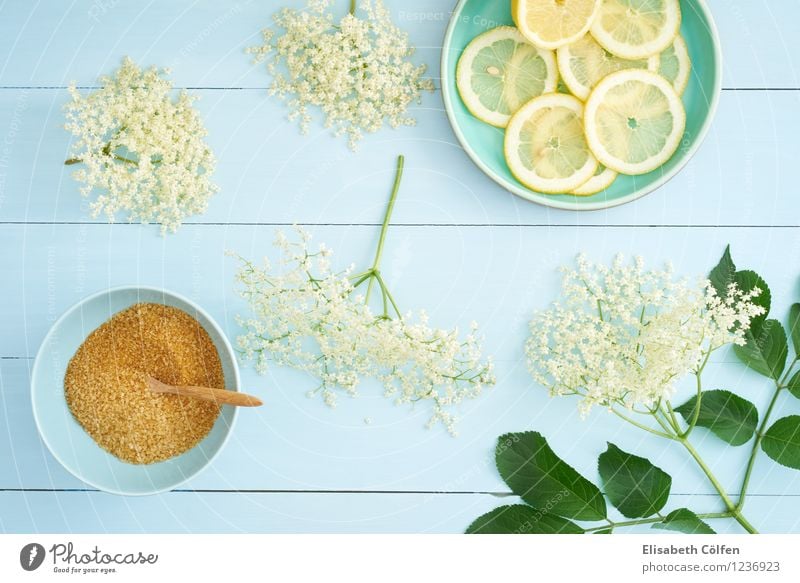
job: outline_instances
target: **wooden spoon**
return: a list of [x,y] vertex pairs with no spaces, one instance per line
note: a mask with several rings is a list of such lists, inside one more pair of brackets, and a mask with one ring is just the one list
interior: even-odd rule
[[215,402],[221,405],[224,404],[235,406],[253,407],[263,405],[262,401],[256,397],[239,392],[200,386],[174,386],[163,383],[152,377],[148,377],[148,382],[150,390],[157,393],[173,394],[178,395]]

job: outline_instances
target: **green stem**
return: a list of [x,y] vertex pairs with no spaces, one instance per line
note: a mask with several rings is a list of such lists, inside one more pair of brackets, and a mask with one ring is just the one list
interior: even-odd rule
[[[688,425],[687,429],[680,436],[687,439],[695,427],[699,418],[702,398],[702,373],[706,366],[713,350],[709,350],[702,364],[695,374],[696,378],[696,399],[695,406],[691,420]],[[670,411],[672,411],[671,406],[670,407]]]
[[765,414],[760,424],[756,433],[756,437],[749,457],[740,491],[736,509],[740,512],[745,505],[746,496],[755,462],[760,447],[768,425],[770,418],[779,396],[786,385],[792,370],[800,358],[800,356],[796,356],[781,379],[776,384],[776,388],[773,394]]
[[[385,240],[399,189],[402,177],[404,165],[404,156],[400,155],[397,160],[396,174],[389,201],[381,229],[380,236],[373,263],[370,271],[374,277],[379,275],[379,268],[382,257]],[[375,279],[376,278],[371,276],[365,297],[365,302],[369,301],[370,296]]]
[[672,429],[668,423],[659,416],[660,409],[655,409],[651,414],[657,422],[662,428],[670,439],[676,439],[675,435],[671,433]]
[[373,277],[373,273],[369,273],[361,276],[355,281],[354,280],[353,286],[352,284],[353,289],[357,288],[364,283],[364,282]]
[[[595,527],[585,529],[584,532],[589,533],[607,529],[610,528],[617,528],[662,522],[664,518],[663,516],[658,516],[647,518],[616,522],[608,520],[607,524]],[[701,519],[714,519],[731,518],[731,512],[718,512],[716,513],[709,513],[697,514],[697,517]]]
[[679,437],[678,440],[691,455],[716,490],[725,505],[730,516],[734,518],[748,533],[755,534],[758,532],[741,513],[739,508],[733,502],[726,492],[724,488],[697,451],[687,439]]
[[402,315],[396,303],[380,273],[376,271],[375,276],[381,288],[385,298],[387,298],[391,304],[395,312],[398,317],[402,318]]
[[355,16],[355,14],[357,7],[357,0],[350,0],[350,5],[349,14]]
[[699,371],[696,376],[697,381],[696,382],[697,390],[695,406],[691,420],[686,430],[681,435],[682,438],[688,438],[695,427],[699,418],[701,408],[702,392],[702,383]]
[[677,419],[669,401],[665,401],[665,409],[666,410],[662,409],[662,413],[672,429],[676,435],[680,435],[682,433],[681,430],[680,425]]
[[777,386],[763,419],[757,431],[755,440],[749,457],[740,491],[736,509],[741,510],[744,506],[747,491],[757,455],[766,430],[772,412],[783,388],[782,386]]
[[635,426],[648,432],[663,438],[671,439],[675,439],[675,437],[665,432],[661,432],[638,422],[628,417],[612,407],[611,411],[616,415],[627,422]]
[[731,512],[735,510],[735,506],[723,487],[697,451],[688,440],[682,438],[678,438],[678,441],[684,446],[700,467],[721,497],[727,509]]

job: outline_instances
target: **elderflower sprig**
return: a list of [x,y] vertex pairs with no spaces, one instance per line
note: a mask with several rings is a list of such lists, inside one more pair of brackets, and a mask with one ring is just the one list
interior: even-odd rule
[[[785,467],[800,470],[800,415],[786,415],[774,421],[781,398],[800,397],[800,302],[789,309],[788,332],[779,319],[768,318],[773,297],[764,279],[752,270],[737,270],[728,247],[705,281],[675,280],[671,270],[645,271],[639,258],[629,265],[620,257],[611,266],[593,265],[580,257],[577,268],[566,270],[560,301],[533,319],[526,349],[532,374],[555,395],[577,395],[582,398],[580,408],[585,415],[594,405],[604,406],[621,419],[670,445],[681,447],[717,494],[716,506],[700,511],[671,505],[672,476],[651,461],[610,442],[592,469],[600,476],[597,486],[560,458],[540,432],[509,433],[500,437],[495,453],[498,472],[514,492],[523,492],[522,503],[499,507],[476,519],[466,530],[471,533],[610,533],[619,529],[643,526],[692,534],[714,534],[714,529],[705,521],[733,519],[749,534],[759,531],[744,512],[748,491],[760,452]],[[710,356],[724,345],[732,345],[732,353],[742,363],[774,385],[768,405],[761,412],[756,404],[727,389],[705,390],[703,386]],[[703,430],[702,442],[717,439],[733,447],[746,446],[750,450],[737,491],[720,481],[691,437]],[[670,402],[680,377],[695,376],[695,394],[677,407]],[[612,505],[623,518],[610,513]]]
[[609,266],[589,263],[584,256],[578,256],[577,269],[564,271],[561,299],[548,310],[538,313],[530,324],[531,336],[526,345],[528,367],[535,380],[550,389],[553,395],[578,395],[582,397],[580,408],[584,416],[595,404],[610,408],[620,405],[630,410],[637,406],[647,408],[672,396],[677,382],[684,376],[701,372],[711,353],[728,344],[743,344],[752,319],[764,313],[762,308],[752,301],[762,292],[758,287],[743,293],[733,281],[722,299],[708,280],[691,285],[686,279],[676,280],[670,267],[657,271],[645,271],[641,257],[627,265],[621,255]]
[[[351,1],[349,13],[337,24],[329,11],[333,0],[309,0],[305,10],[284,9],[274,15],[276,29],[264,29],[262,45],[248,48],[247,52],[253,54],[256,62],[266,62],[268,72],[273,79],[269,92],[286,100],[290,109],[290,119],[299,121],[303,133],[307,133],[311,119],[310,106],[320,107],[325,117],[325,126],[334,129],[336,135],[347,135],[351,149],[355,149],[364,132],[371,133],[378,131],[387,122],[392,128],[415,125],[415,119],[405,114],[412,102],[421,102],[421,91],[433,91],[433,80],[422,78],[427,68],[423,65],[416,66],[409,60],[415,51],[409,44],[407,34],[393,24],[389,13],[380,0]],[[365,18],[356,16],[358,3]]]
[[183,91],[175,99],[171,96],[172,84],[162,77],[169,71],[152,68],[143,71],[129,58],[125,58],[119,70],[112,76],[100,77],[101,88],[83,97],[73,83],[69,89],[72,100],[65,107],[67,121],[64,127],[76,138],[71,146],[71,157],[64,164],[84,166],[73,173],[73,178],[82,183],[81,194],[87,197],[94,191],[99,193],[90,206],[94,217],[104,212],[112,223],[118,211],[128,212],[127,220],[162,223],[162,233],[176,230],[187,216],[205,212],[209,199],[219,188],[210,180],[215,167],[215,157],[204,141],[207,132],[193,104],[196,98]]
[[[428,426],[441,422],[454,435],[456,418],[448,409],[466,399],[477,397],[484,387],[495,384],[492,361],[481,359],[481,341],[474,322],[466,336],[460,339],[458,329],[447,330],[430,327],[425,312],[402,314],[379,269],[386,236],[402,175],[403,159],[401,155],[373,263],[369,269],[356,274],[352,266],[343,271],[334,271],[331,266],[332,250],[322,244],[312,250],[310,233],[296,226],[296,240],[287,238],[283,232],[278,232],[274,244],[282,253],[278,266],[273,266],[267,259],[262,266],[240,258],[242,266],[236,277],[241,285],[241,294],[250,306],[253,317],[236,319],[245,331],[238,339],[238,346],[245,360],[254,361],[257,371],[263,373],[273,364],[289,366],[309,373],[319,380],[319,386],[311,394],[320,394],[328,405],[335,406],[338,391],[355,397],[361,380],[369,376],[383,384],[385,395],[399,404],[411,404],[423,401],[433,402],[433,412]],[[379,292],[381,309],[376,313],[370,306],[372,292]],[[357,291],[367,285],[363,295]]]

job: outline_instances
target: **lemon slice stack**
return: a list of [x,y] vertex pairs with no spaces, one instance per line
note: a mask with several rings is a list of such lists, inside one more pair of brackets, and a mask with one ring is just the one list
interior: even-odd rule
[[457,67],[457,87],[468,110],[481,120],[505,130],[504,155],[510,170],[521,183],[541,193],[587,196],[606,191],[620,174],[637,175],[653,172],[666,163],[679,148],[685,131],[686,116],[681,96],[687,86],[692,68],[686,41],[680,36],[681,14],[679,0],[511,0],[512,13],[516,27],[502,26],[477,36],[464,50]]

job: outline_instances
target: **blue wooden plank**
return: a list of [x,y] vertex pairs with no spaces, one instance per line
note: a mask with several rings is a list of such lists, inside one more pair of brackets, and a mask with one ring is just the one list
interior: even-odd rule
[[378,494],[298,494],[208,493],[183,492],[140,499],[122,498],[95,492],[63,492],[57,493],[33,492],[0,492],[0,532],[11,533],[33,532],[40,533],[60,532],[69,533],[291,533],[298,532],[307,533],[424,532],[429,533],[462,532],[474,518],[493,507],[497,499],[491,496],[452,496],[425,494],[382,495]]
[[[482,398],[461,409],[460,437],[452,438],[439,429],[425,430],[423,412],[413,413],[392,406],[369,388],[356,400],[343,401],[335,411],[304,397],[303,378],[280,370],[265,380],[246,370],[243,375],[244,385],[264,399],[266,407],[242,414],[230,443],[211,466],[184,487],[207,490],[351,490],[362,491],[509,492],[496,472],[492,453],[498,436],[509,431],[536,430],[545,434],[556,451],[592,480],[597,480],[596,459],[609,441],[649,459],[674,476],[673,493],[708,494],[714,493],[686,453],[676,444],[660,441],[598,410],[586,421],[578,417],[573,399],[551,399],[528,379],[522,365],[509,364],[500,384]],[[60,467],[39,441],[30,409],[27,362],[0,364],[0,415],[5,421],[5,430],[0,437],[0,467],[8,468],[0,478],[0,489],[70,489],[87,487]],[[700,428],[693,440],[732,495],[738,490],[749,447],[729,448]],[[753,400],[763,410],[770,395],[767,384],[740,367],[713,363],[706,376],[709,386],[728,388]],[[762,456],[758,461],[750,490],[757,495],[800,495],[800,477],[792,470],[776,465]],[[780,402],[775,418],[798,409],[788,396]],[[367,415],[374,420],[368,427],[362,421]]]
[[[797,267],[783,262],[800,248],[800,229],[724,228],[657,228],[637,227],[613,229],[577,227],[459,227],[436,228],[396,225],[390,231],[383,267],[402,309],[425,308],[439,326],[466,325],[473,319],[481,323],[489,345],[498,358],[516,360],[528,317],[534,309],[546,306],[558,293],[558,266],[570,263],[577,252],[586,251],[599,260],[609,260],[617,252],[643,255],[653,267],[672,261],[679,273],[703,275],[717,262],[726,244],[731,243],[739,264],[761,271],[785,310],[796,297]],[[4,284],[0,313],[5,328],[0,340],[0,356],[33,356],[52,321],[71,305],[88,294],[112,285],[139,284],[166,287],[197,300],[233,334],[236,329],[232,316],[243,308],[234,284],[236,261],[224,254],[229,249],[251,258],[273,255],[274,226],[185,226],[176,236],[161,238],[157,228],[131,225],[0,225],[0,238],[4,252],[0,257],[0,273],[12,274]],[[323,241],[336,250],[336,262],[344,268],[352,262],[366,265],[371,259],[379,229],[371,226],[319,226],[311,229],[317,241]]]
[[[319,222],[328,223],[379,222],[393,173],[395,156],[403,152],[407,157],[407,170],[395,220],[400,223],[431,224],[688,225],[800,225],[793,188],[800,159],[800,92],[725,92],[718,116],[704,145],[691,163],[666,186],[631,205],[589,213],[560,211],[535,205],[510,194],[483,175],[458,146],[436,94],[426,97],[424,106],[414,109],[420,125],[370,136],[358,154],[350,152],[343,141],[318,128],[306,137],[284,118],[282,106],[254,91],[202,91],[199,104],[210,131],[209,141],[219,158],[216,179],[222,189],[212,200],[207,214],[189,220],[198,223],[260,222],[267,223]],[[79,185],[71,178],[72,167],[64,167],[70,137],[62,128],[66,91],[0,91],[0,221],[91,221],[86,200],[79,197]]]
[[[4,58],[0,65],[0,86],[42,86],[63,85],[71,81],[86,85],[95,83],[98,76],[109,71],[126,54],[141,62],[173,67],[175,83],[181,86],[262,87],[268,82],[261,68],[253,65],[243,49],[258,41],[260,29],[271,24],[271,15],[281,6],[302,6],[303,0],[260,2],[246,0],[224,3],[208,0],[136,3],[94,0],[81,0],[66,4],[57,0],[44,0],[34,4],[23,2],[5,2],[0,8],[0,53]],[[710,0],[709,4],[717,22],[726,59],[725,87],[800,87],[797,74],[800,37],[800,6],[792,0]],[[450,0],[385,0],[396,23],[408,31],[411,41],[418,49],[417,61],[428,63],[431,76],[438,77],[439,50],[454,2]],[[347,2],[338,2],[342,15],[347,10]]]
[[[293,494],[172,493],[148,498],[125,499],[95,492],[0,492],[0,533],[122,533],[126,534],[199,533],[308,533],[331,534],[386,533],[461,533],[478,516],[498,506],[516,501],[514,497],[502,498],[485,495],[383,494]],[[748,504],[748,515],[763,533],[790,533],[800,531],[800,520],[796,511],[797,497],[754,497]],[[697,496],[675,496],[668,508],[687,506],[700,510],[717,511],[718,507],[712,498]],[[720,533],[742,533],[733,520],[714,520],[709,523]],[[621,532],[652,532],[647,525],[619,530]]]
[[[472,318],[483,324],[487,351],[497,358],[499,386],[461,408],[461,438],[453,439],[441,430],[423,431],[428,412],[422,406],[411,412],[389,404],[375,387],[366,386],[361,399],[344,399],[334,412],[304,395],[315,382],[290,370],[277,369],[264,378],[245,368],[242,385],[265,398],[265,408],[243,414],[234,439],[215,465],[192,483],[194,487],[320,489],[332,488],[495,491],[504,489],[490,461],[495,438],[506,431],[536,429],[548,435],[563,454],[588,473],[594,473],[596,455],[606,439],[633,445],[676,471],[676,488],[685,493],[704,492],[709,488],[677,449],[654,443],[599,412],[586,422],[579,421],[573,400],[550,400],[543,389],[534,387],[525,370],[521,349],[531,311],[546,306],[558,291],[557,265],[570,261],[575,249],[588,249],[596,259],[609,259],[616,251],[643,253],[654,267],[671,258],[679,273],[700,275],[715,263],[726,242],[731,242],[739,265],[758,269],[770,284],[779,317],[796,295],[796,274],[770,257],[798,248],[798,229],[665,229],[507,228],[503,229],[396,227],[388,239],[384,270],[403,309],[427,307],[435,326],[466,325]],[[235,337],[237,330],[232,317],[243,309],[232,284],[233,260],[222,255],[225,249],[233,249],[253,258],[268,254],[272,228],[191,226],[167,242],[137,226],[2,226],[8,242],[0,259],[0,272],[19,274],[8,282],[0,308],[0,318],[6,323],[0,355],[32,357],[50,323],[71,304],[93,291],[108,286],[136,283],[166,287],[195,299]],[[10,380],[4,381],[12,425],[3,455],[4,465],[29,464],[10,484],[22,487],[58,487],[75,485],[51,460],[36,453],[40,449],[27,409],[27,360],[3,361]],[[317,227],[314,236],[337,249],[337,262],[367,261],[377,231],[368,227]],[[728,357],[720,358],[717,372],[709,380],[716,387],[740,390],[762,406],[769,395],[764,382]],[[762,493],[800,492],[800,480],[794,472],[768,465],[760,467],[753,486]],[[735,488],[746,450],[727,450],[709,438],[703,444],[726,483]],[[787,413],[798,408],[788,400],[781,405]]]

